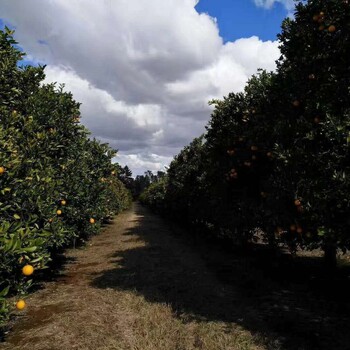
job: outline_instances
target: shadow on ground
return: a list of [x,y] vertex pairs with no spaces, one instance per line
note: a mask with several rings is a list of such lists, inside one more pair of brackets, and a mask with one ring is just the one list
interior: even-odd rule
[[[289,256],[276,257],[263,249],[243,255],[213,243],[209,246],[198,240],[194,242],[186,239],[186,233],[150,213],[144,207],[136,206],[138,218],[136,226],[127,232],[123,241],[129,243],[135,242],[135,247],[128,250],[117,251],[109,258],[117,264],[114,269],[103,272],[93,280],[92,285],[97,288],[111,288],[122,290],[135,291],[150,302],[167,303],[182,320],[194,319],[204,321],[234,322],[251,331],[257,338],[257,342],[262,342],[270,349],[307,350],[312,349],[343,350],[350,349],[349,323],[350,319],[349,297],[350,293],[349,279],[350,271],[342,270],[332,277],[325,278],[320,257],[293,259]],[[136,245],[139,241],[146,242],[145,246]]]

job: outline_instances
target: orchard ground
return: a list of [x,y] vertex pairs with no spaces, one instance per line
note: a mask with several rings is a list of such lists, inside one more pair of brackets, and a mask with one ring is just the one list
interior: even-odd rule
[[84,248],[66,251],[65,257],[67,264],[55,280],[44,283],[43,288],[27,297],[27,309],[23,312],[18,312],[10,332],[0,346],[2,350],[108,349],[177,350],[205,349],[212,350],[264,349],[347,349],[350,341],[348,330],[350,315],[348,266],[343,266],[335,275],[325,278],[322,269],[322,258],[315,254],[293,258],[287,254],[273,255],[263,249],[255,250],[254,254],[240,253],[216,243],[193,238],[189,243],[186,231],[156,216],[135,203],[131,209],[120,214],[104,230],[101,235],[93,237]]

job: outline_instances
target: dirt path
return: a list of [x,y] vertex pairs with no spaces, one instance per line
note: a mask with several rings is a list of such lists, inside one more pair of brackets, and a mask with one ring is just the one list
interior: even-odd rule
[[18,318],[5,343],[0,344],[0,350],[187,350],[197,349],[208,350],[252,350],[256,349],[283,350],[350,350],[350,335],[348,331],[350,322],[350,270],[342,270],[331,279],[325,279],[319,257],[300,257],[296,259],[283,255],[277,261],[269,251],[256,250],[250,254],[233,251],[213,242],[204,242],[201,231],[197,240],[177,226],[163,220],[135,203],[132,208],[120,215],[97,236],[92,238],[84,248],[67,251],[66,257],[69,262],[61,275],[52,282],[45,282],[44,288],[32,294],[27,300],[28,308]]
[[176,350],[206,349],[211,350],[260,349],[257,338],[238,324],[240,315],[235,315],[232,311],[240,302],[233,290],[218,282],[197,253],[172,235],[168,226],[162,220],[151,214],[145,209],[135,204],[130,210],[121,214],[99,236],[93,237],[86,248],[68,251],[66,255],[72,261],[57,281],[46,283],[45,288],[34,293],[27,299],[28,309],[21,315],[4,343],[0,345],[0,349],[43,350],[69,349],[94,350],[103,349]]

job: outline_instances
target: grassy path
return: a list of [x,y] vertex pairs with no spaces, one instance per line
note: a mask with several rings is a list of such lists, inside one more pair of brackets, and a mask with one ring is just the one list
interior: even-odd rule
[[130,210],[121,214],[98,236],[92,238],[86,248],[68,251],[66,255],[71,262],[58,280],[46,283],[44,288],[31,295],[27,300],[28,308],[20,317],[4,343],[0,345],[0,349],[43,350],[74,349],[89,350],[106,349],[171,350],[210,349],[217,350],[260,349],[250,333],[233,321],[232,306],[239,304],[234,291],[222,285],[208,269],[198,253],[170,234],[170,230],[162,220],[151,214],[145,209],[135,204]]
[[301,257],[291,260],[291,256],[282,256],[277,260],[268,254],[257,251],[250,255],[225,251],[222,246],[201,244],[202,239],[188,241],[188,237],[181,235],[184,231],[154,215],[135,203],[132,208],[118,216],[99,236],[93,237],[86,247],[67,251],[66,257],[69,262],[60,276],[52,282],[45,282],[44,288],[32,294],[27,300],[28,308],[18,318],[5,343],[0,344],[0,350],[189,350],[195,349],[210,350],[241,350],[246,349],[293,350],[350,349],[350,335],[348,331],[350,322],[350,270],[342,270],[342,278],[334,277],[331,281],[324,278],[319,257]]

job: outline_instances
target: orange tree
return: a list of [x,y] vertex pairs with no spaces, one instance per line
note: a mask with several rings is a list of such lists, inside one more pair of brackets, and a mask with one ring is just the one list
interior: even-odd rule
[[[280,37],[282,56],[278,63],[278,71],[267,79],[265,72],[248,83],[244,95],[231,95],[223,101],[218,101],[207,132],[208,143],[213,150],[212,156],[222,168],[234,166],[226,175],[236,183],[237,190],[250,192],[255,198],[251,211],[242,208],[252,203],[246,195],[230,201],[231,206],[237,206],[242,215],[237,218],[254,217],[253,212],[258,209],[258,220],[273,243],[276,234],[294,249],[298,246],[312,249],[321,246],[334,265],[336,248],[349,249],[349,243],[349,109],[349,66],[346,59],[349,55],[349,6],[347,1],[311,1],[297,6],[294,20],[285,20]],[[257,172],[250,179],[243,172],[243,182],[239,183],[242,154],[238,140],[243,141],[247,156],[247,145],[255,153],[254,160]],[[226,183],[219,198],[227,198]],[[224,151],[227,146],[227,154],[233,161],[225,161]],[[254,162],[244,163],[250,168],[254,167]],[[259,207],[257,197],[259,192],[262,198]]]
[[274,244],[274,229],[278,207],[276,202],[271,200],[271,189],[269,183],[273,166],[273,142],[269,128],[273,117],[267,110],[270,104],[269,97],[270,88],[275,77],[274,75],[263,71],[249,81],[243,93],[230,94],[221,101],[215,100],[211,102],[215,107],[208,125],[206,135],[209,163],[210,165],[207,178],[210,195],[215,205],[211,212],[214,213],[223,231],[237,243],[245,245],[253,237],[253,230],[257,227],[263,228],[269,242]]
[[263,228],[270,244],[283,241],[294,251],[297,247],[311,249],[322,247],[330,264],[335,264],[336,248],[349,249],[349,192],[350,98],[349,94],[350,76],[348,61],[350,54],[350,10],[348,1],[311,0],[297,5],[294,20],[288,19],[284,21],[279,39],[281,54],[276,73],[261,72],[249,81],[243,94],[232,94],[220,101],[213,101],[215,108],[208,126],[201,158],[190,157],[185,159],[186,148],[175,159],[168,172],[169,177],[167,205],[173,201],[174,207],[182,208],[184,217],[191,207],[196,208],[193,212],[199,218],[204,215],[205,219],[226,232],[236,241],[245,242],[252,236],[251,230],[256,226]]
[[34,269],[34,277],[37,270],[43,269],[55,252],[66,246],[76,239],[84,240],[91,234],[97,233],[103,221],[126,207],[130,200],[130,195],[116,175],[117,164],[113,165],[111,161],[116,152],[108,146],[88,137],[89,133],[79,122],[79,104],[73,100],[72,95],[54,84],[39,86],[44,77],[44,67],[17,67],[23,54],[14,47],[15,43],[10,30],[0,31],[0,191],[1,195],[0,210],[0,322],[7,316],[9,307],[5,300],[6,295],[25,295],[32,282],[31,278],[23,274],[22,267],[29,265],[28,269]]
[[325,250],[327,258],[334,264],[336,248],[349,249],[349,222],[350,206],[349,202],[350,184],[349,178],[350,166],[349,162],[350,100],[349,88],[350,84],[350,70],[347,57],[350,57],[350,9],[348,1],[339,1],[311,0],[296,7],[295,20],[287,20],[283,23],[282,32],[279,36],[282,56],[278,65],[278,82],[272,91],[277,98],[273,106],[276,114],[281,116],[274,125],[274,137],[276,141],[276,154],[279,160],[278,171],[275,178],[276,190],[290,194],[290,207],[294,207],[296,218],[302,225],[299,239],[303,244],[312,248],[321,245]]
[[202,135],[201,137],[195,139],[178,154],[170,164],[167,174],[167,183],[165,199],[165,203],[168,213],[180,221],[190,223],[196,223],[209,221],[208,216],[210,212],[209,208],[211,204],[206,180],[207,170],[207,159],[205,139]]
[[167,210],[167,206],[165,203],[165,198],[167,187],[167,178],[163,177],[158,181],[152,183],[143,191],[139,197],[140,202],[150,207],[154,211],[162,214],[166,214]]

